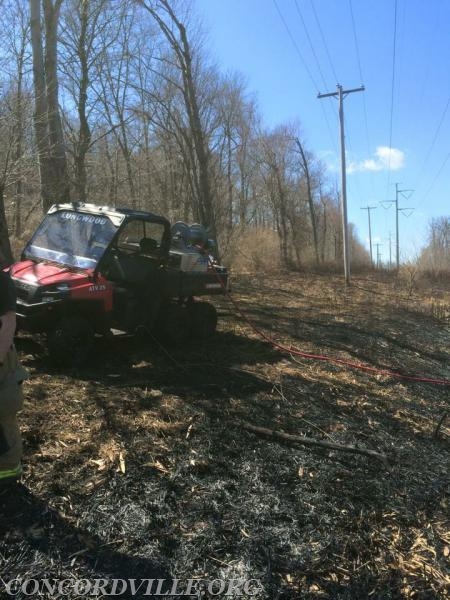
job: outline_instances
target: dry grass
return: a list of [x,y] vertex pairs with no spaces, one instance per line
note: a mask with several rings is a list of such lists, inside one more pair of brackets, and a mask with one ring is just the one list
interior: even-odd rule
[[223,259],[224,263],[231,267],[234,272],[244,273],[255,272],[277,272],[280,268],[280,260],[279,239],[277,233],[273,229],[267,228],[236,229],[226,245],[222,250],[224,253]]
[[[2,510],[9,515],[1,524],[0,560],[4,579],[10,574],[41,576],[111,577],[256,578],[264,584],[260,599],[443,599],[449,591],[450,521],[449,416],[435,437],[436,424],[448,408],[448,387],[413,383],[278,354],[243,323],[223,299],[220,331],[213,341],[162,352],[150,342],[122,339],[99,343],[96,361],[83,371],[65,374],[52,370],[35,339],[20,340],[23,361],[33,373],[22,418],[25,447],[25,492]],[[395,289],[394,282],[358,279],[346,290],[340,279],[289,274],[270,278],[241,277],[234,282],[234,294],[255,324],[283,343],[378,367],[450,379],[448,324],[422,308],[430,302],[428,294]],[[389,454],[391,465],[388,469],[367,457],[285,444],[257,437],[238,426],[240,420],[290,433],[361,446]],[[443,289],[441,301],[448,304],[449,294]]]

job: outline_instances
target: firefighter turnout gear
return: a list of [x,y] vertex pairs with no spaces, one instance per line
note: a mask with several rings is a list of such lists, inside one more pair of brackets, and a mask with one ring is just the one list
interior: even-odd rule
[[0,368],[0,484],[18,478],[21,473],[22,442],[16,413],[23,407],[23,399],[22,382],[27,377],[27,373],[19,363],[14,345],[7,354]]
[[27,377],[27,372],[20,364],[13,342],[15,326],[15,305],[16,301],[14,287],[11,280],[7,274],[0,271],[0,320],[1,324],[0,331],[0,485],[14,481],[19,478],[22,470],[21,464],[22,446],[21,436],[17,418],[17,414],[23,406],[23,396],[22,383]]

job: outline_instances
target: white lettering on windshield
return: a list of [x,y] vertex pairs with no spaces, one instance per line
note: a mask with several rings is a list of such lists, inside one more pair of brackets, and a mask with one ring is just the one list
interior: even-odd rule
[[107,223],[107,219],[101,217],[84,214],[67,212],[62,212],[61,217],[66,220],[74,221],[79,222],[89,223],[101,225],[105,225]]

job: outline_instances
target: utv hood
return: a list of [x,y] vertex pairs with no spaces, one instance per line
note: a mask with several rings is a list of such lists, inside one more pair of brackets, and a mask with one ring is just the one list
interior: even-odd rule
[[10,269],[10,274],[12,278],[19,279],[34,286],[45,286],[62,283],[80,283],[91,275],[92,271],[77,272],[70,268],[64,266],[60,266],[50,263],[41,262],[37,263],[31,260],[25,260],[12,265]]

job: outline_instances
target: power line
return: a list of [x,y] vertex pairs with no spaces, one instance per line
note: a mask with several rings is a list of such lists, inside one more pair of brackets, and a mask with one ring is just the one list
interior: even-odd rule
[[287,23],[281,12],[276,0],[272,0],[275,6],[279,16],[298,55],[312,83],[317,92],[319,92],[319,88],[300,50],[296,41],[295,40]]
[[353,10],[352,0],[349,0],[349,5],[351,17],[352,27],[355,46],[357,55],[357,59],[359,72],[361,83],[363,80],[363,78],[361,65],[359,47],[356,32],[355,22]]
[[[433,150],[447,113],[448,109],[450,105],[450,96],[443,111],[443,112],[440,118],[439,122],[429,149],[426,155],[425,159],[421,168],[419,172],[418,178],[418,182],[416,183],[416,188],[418,187],[418,183],[420,181],[426,166]],[[423,202],[423,199],[420,201]]]
[[312,9],[321,37],[322,41],[324,45],[328,60],[336,82],[337,83],[339,79],[336,73],[326,41],[316,10],[314,6],[313,0],[310,0],[311,5]]
[[[278,5],[276,0],[273,0],[277,12],[300,59],[314,87],[317,93],[319,93],[319,89],[311,72],[309,68],[287,23]],[[333,146],[337,153],[337,149],[331,129],[329,121],[323,105],[322,105],[322,111]]]
[[295,5],[303,26],[304,31],[309,43],[310,48],[314,58],[323,84],[326,89],[328,87],[324,77],[322,69],[319,61],[306,24],[304,18],[302,14],[297,0],[295,0]]
[[394,23],[393,46],[392,75],[391,80],[391,97],[390,116],[389,139],[389,147],[388,176],[388,181],[387,185],[386,194],[387,195],[390,186],[391,166],[392,135],[393,131],[393,121],[394,103],[395,81],[396,52],[397,26],[397,0],[395,0],[394,9]]
[[[352,25],[353,35],[357,57],[358,67],[360,78],[361,83],[364,81],[361,62],[359,46],[354,16],[352,0],[349,0],[349,5]],[[372,155],[371,154],[371,148],[369,132],[368,123],[366,100],[365,94],[362,98],[363,102],[363,107],[365,127],[366,140],[367,144],[368,156]],[[374,186],[373,181],[373,175],[371,172],[371,186],[373,191]]]
[[427,199],[433,188],[436,182],[444,168],[450,158],[450,152],[449,152],[442,163],[434,178],[425,195],[422,197],[421,202],[422,203]]
[[[396,183],[396,193],[395,200],[386,201],[381,203],[382,205],[387,204],[395,204],[396,214],[396,268],[398,272],[400,265],[400,253],[399,230],[399,213],[402,212],[406,216],[410,217],[414,209],[409,207],[399,207],[399,200],[398,202],[399,195],[402,195],[404,198],[409,199],[414,190],[410,189],[399,189],[399,183]],[[406,213],[410,210],[409,214]]]

